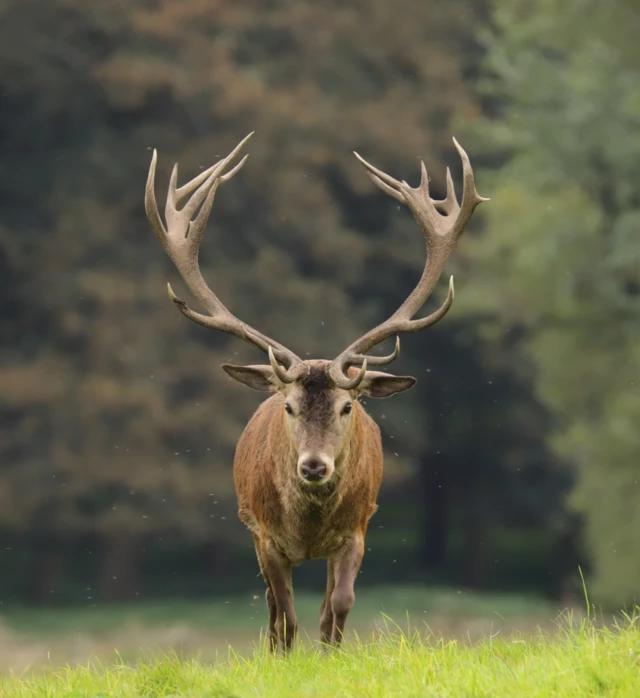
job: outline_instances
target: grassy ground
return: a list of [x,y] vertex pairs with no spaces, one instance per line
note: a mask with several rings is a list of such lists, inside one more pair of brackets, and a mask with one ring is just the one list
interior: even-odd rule
[[[125,662],[134,663],[143,653],[156,655],[174,652],[185,658],[197,657],[208,663],[227,656],[229,646],[246,657],[253,651],[267,620],[263,589],[259,584],[254,593],[241,594],[207,602],[198,601],[139,603],[132,606],[87,607],[72,609],[0,609],[0,674],[55,670],[66,665],[76,666],[97,659],[107,667],[120,657]],[[393,586],[358,589],[355,606],[348,619],[348,629],[366,637],[385,623],[385,617],[391,617],[404,628],[410,625],[448,639],[477,639],[488,634],[535,631],[538,626],[551,627],[558,609],[544,600],[517,595],[469,593],[465,591]],[[304,643],[317,639],[321,596],[316,594],[297,593],[295,602]]]
[[266,698],[279,696],[347,698],[351,696],[463,697],[503,697],[640,696],[640,621],[627,619],[621,626],[596,627],[579,612],[558,616],[558,609],[543,600],[516,595],[482,594],[429,588],[389,587],[359,589],[343,649],[325,656],[316,644],[320,595],[299,593],[295,600],[302,630],[299,644],[290,658],[272,658],[259,641],[267,614],[261,590],[208,602],[141,603],[134,606],[50,610],[0,609],[0,697],[5,698],[169,698]]
[[490,636],[475,644],[426,638],[416,634],[395,632],[380,634],[369,641],[350,641],[343,650],[325,655],[313,647],[300,647],[287,659],[270,657],[262,647],[248,658],[232,656],[213,665],[174,657],[143,661],[134,666],[120,664],[104,670],[83,668],[70,669],[29,679],[8,678],[0,681],[2,698],[98,698],[161,698],[182,696],[192,698],[357,697],[376,698],[401,696],[405,698],[458,696],[495,698],[523,696],[534,698],[609,696],[636,698],[640,695],[640,624],[628,620],[622,627],[599,629],[584,621],[579,627],[558,627],[553,635],[539,634],[505,639]]

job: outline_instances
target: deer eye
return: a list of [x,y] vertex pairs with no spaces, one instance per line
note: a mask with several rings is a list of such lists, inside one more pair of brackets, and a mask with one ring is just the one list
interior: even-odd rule
[[293,410],[290,404],[289,403],[285,403],[285,407],[284,405],[285,410],[289,415],[293,415]]
[[351,413],[352,409],[352,403],[348,402],[343,406],[341,414],[343,415],[347,415]]

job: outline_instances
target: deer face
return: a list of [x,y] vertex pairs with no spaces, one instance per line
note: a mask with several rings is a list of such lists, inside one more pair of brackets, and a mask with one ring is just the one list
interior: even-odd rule
[[297,464],[297,473],[303,482],[313,485],[322,485],[334,475],[336,461],[342,452],[352,428],[354,396],[347,391],[334,387],[322,365],[312,369],[301,379],[285,387],[282,391],[285,401],[283,406],[287,431],[298,457]]
[[378,372],[367,372],[363,381],[353,390],[346,390],[335,386],[328,372],[329,361],[305,361],[299,378],[289,383],[280,381],[271,366],[239,366],[223,365],[223,369],[233,378],[254,389],[280,393],[283,397],[282,406],[287,433],[297,457],[296,473],[304,484],[311,486],[323,485],[332,478],[352,432],[354,416],[356,412],[355,402],[360,395],[383,398],[408,389],[416,382],[412,377],[400,377]]

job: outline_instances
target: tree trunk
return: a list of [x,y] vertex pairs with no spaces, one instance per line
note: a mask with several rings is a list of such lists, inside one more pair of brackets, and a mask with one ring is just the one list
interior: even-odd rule
[[222,541],[214,540],[205,544],[204,551],[207,573],[210,578],[216,580],[220,578],[220,576],[224,574],[228,567],[228,562],[226,546]]
[[45,605],[57,602],[64,571],[64,548],[60,541],[49,538],[36,540],[33,547],[35,558],[35,568],[29,596],[32,603],[36,605]]
[[486,496],[479,488],[471,487],[467,490],[468,498],[463,504],[464,550],[464,581],[466,585],[478,589],[484,589],[488,587],[490,580],[491,553],[489,512],[486,506]]
[[446,468],[445,460],[442,455],[432,454],[426,456],[427,463],[423,464],[420,490],[421,496],[420,505],[423,511],[422,544],[422,557],[424,565],[430,570],[442,568],[446,561],[449,529],[448,502],[448,491],[445,472]]
[[114,602],[131,600],[139,594],[141,578],[140,569],[141,543],[139,539],[131,535],[115,535],[108,538],[103,562],[102,575],[100,586],[100,600],[107,602]]

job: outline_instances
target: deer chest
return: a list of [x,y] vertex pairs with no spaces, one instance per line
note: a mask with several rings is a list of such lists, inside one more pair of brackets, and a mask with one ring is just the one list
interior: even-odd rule
[[346,537],[352,533],[357,526],[357,517],[349,516],[341,516],[339,511],[331,507],[311,503],[304,507],[297,508],[284,517],[281,525],[277,531],[272,531],[272,537],[280,549],[293,564],[299,564],[305,560],[329,557],[336,553],[343,543]]

